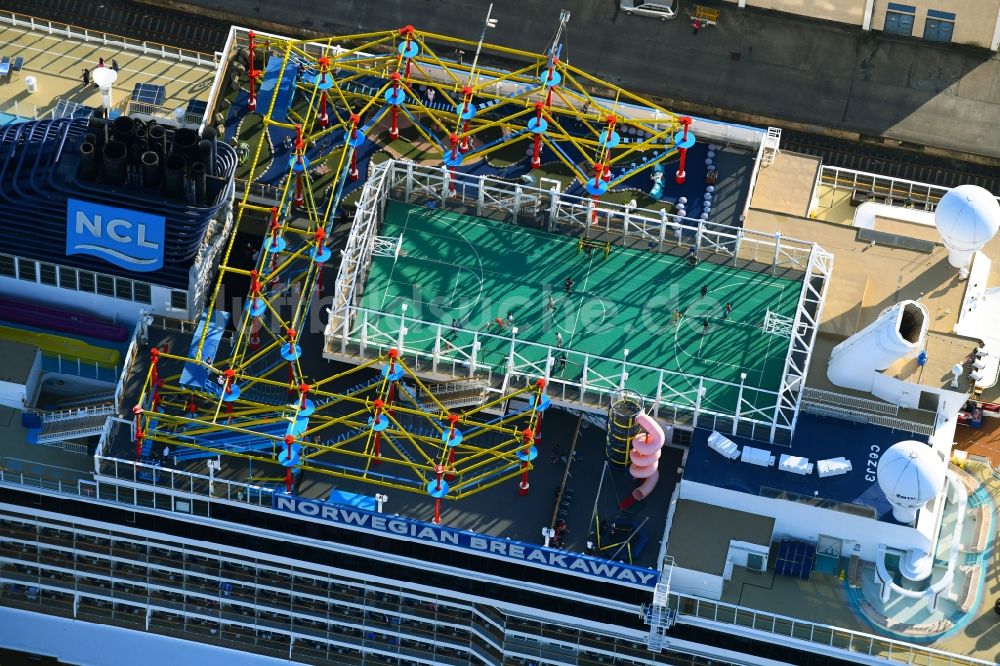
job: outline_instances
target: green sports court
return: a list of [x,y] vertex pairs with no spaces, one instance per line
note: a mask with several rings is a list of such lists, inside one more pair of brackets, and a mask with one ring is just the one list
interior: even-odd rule
[[[656,395],[661,370],[667,371],[660,395],[665,401],[689,404],[702,376],[706,380],[700,408],[731,414],[742,394],[741,410],[774,407],[775,396],[752,390],[777,391],[789,344],[787,332],[799,298],[801,281],[703,261],[692,268],[685,257],[613,245],[607,256],[601,244],[583,251],[577,238],[389,200],[379,236],[400,239],[398,253],[374,256],[360,307],[388,315],[367,322],[389,338],[397,334],[403,305],[407,303],[405,349],[433,352],[437,330],[445,336],[444,350],[470,348],[475,336],[480,344],[476,359],[502,373],[511,355],[511,337],[517,339],[516,361],[543,364],[548,354],[553,358],[551,377],[576,382],[587,372],[587,383],[616,388],[627,368],[625,386],[649,397]],[[785,322],[785,335],[764,324],[765,320]]]

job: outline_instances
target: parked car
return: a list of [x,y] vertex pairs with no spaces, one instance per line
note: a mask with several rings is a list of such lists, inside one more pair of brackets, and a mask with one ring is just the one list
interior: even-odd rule
[[658,18],[662,20],[675,19],[678,14],[677,8],[678,0],[620,0],[620,8],[628,15],[637,15]]

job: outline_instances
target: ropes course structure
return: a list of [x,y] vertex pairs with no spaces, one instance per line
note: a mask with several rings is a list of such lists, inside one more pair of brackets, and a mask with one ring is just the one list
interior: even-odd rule
[[[247,33],[242,113],[260,115],[264,130],[251,150],[249,178],[267,168],[265,156],[272,128],[294,136],[276,206],[259,205],[246,187],[235,208],[237,230],[245,219],[264,219],[268,228],[252,268],[239,268],[232,262],[236,233],[229,240],[208,305],[188,350],[152,349],[140,396],[133,411],[137,461],[151,461],[153,442],[168,448],[176,460],[228,456],[281,466],[284,491],[290,493],[301,472],[308,471],[426,494],[435,500],[435,521],[441,499],[456,499],[520,476],[519,491],[526,494],[543,415],[549,404],[544,379],[463,412],[451,411],[423,384],[397,348],[351,370],[318,379],[304,366],[301,339],[310,322],[310,306],[322,288],[322,272],[334,255],[328,244],[345,191],[364,182],[359,164],[364,152],[399,138],[401,121],[409,123],[428,145],[434,146],[452,179],[505,146],[522,143],[534,169],[541,165],[543,148],[567,167],[594,201],[630,177],[680,155],[679,183],[683,178],[683,154],[694,142],[689,121],[573,67],[559,57],[558,38],[544,55],[418,31],[410,26],[395,30],[304,41]],[[229,315],[220,309],[220,293],[225,277],[240,276],[250,284],[242,312],[234,313],[232,342],[222,343]],[[523,393],[530,407],[493,419],[483,411]],[[510,71],[479,64],[484,55],[520,63]],[[294,96],[308,101],[304,113],[290,108]],[[476,49],[472,63],[463,64],[463,49]],[[354,378],[358,379],[350,390],[333,390]],[[598,89],[612,98],[597,98],[590,92]],[[319,186],[318,173],[333,175]]]

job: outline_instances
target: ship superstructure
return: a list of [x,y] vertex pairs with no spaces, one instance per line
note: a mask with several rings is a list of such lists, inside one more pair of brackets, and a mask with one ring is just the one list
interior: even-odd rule
[[[121,370],[103,396],[75,385],[58,391],[42,362],[19,368],[10,402],[0,482],[5,627],[44,626],[69,638],[84,624],[115,646],[99,652],[74,639],[46,648],[26,629],[6,644],[92,664],[125,661],[125,646],[159,643],[194,659],[358,663],[912,663],[993,663],[990,645],[963,641],[962,629],[981,618],[994,514],[990,465],[953,447],[959,421],[991,409],[990,270],[994,196],[830,171],[816,161],[780,152],[780,133],[673,114],[563,62],[559,37],[540,55],[404,28],[367,35],[303,41],[234,27],[226,46],[198,118],[168,115],[166,103],[96,106],[90,117],[18,122],[2,130],[21,157],[4,190],[36,192],[12,228],[23,230],[21,259],[158,285],[166,292],[187,290],[183,317],[140,301],[116,296],[116,316],[79,302],[80,321],[106,340],[127,331],[117,350],[91,337],[77,342],[120,354]],[[27,323],[12,314],[13,339],[46,355],[55,316]],[[9,289],[9,298],[72,305]],[[900,267],[896,288],[883,278]]]

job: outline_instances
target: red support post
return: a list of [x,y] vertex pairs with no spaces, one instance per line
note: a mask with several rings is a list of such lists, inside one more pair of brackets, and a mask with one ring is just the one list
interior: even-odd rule
[[[535,133],[534,139],[533,154],[530,162],[532,168],[539,168],[541,164],[540,156],[541,142],[541,133]],[[535,103],[536,115],[536,123],[541,124],[543,113],[543,105],[540,101]]]
[[324,250],[326,234],[325,230],[321,227],[317,227],[316,231],[314,233],[314,238],[316,246],[316,252],[320,253]]
[[[381,461],[380,442],[380,431],[375,431],[373,440],[374,447],[372,464],[378,465]],[[375,408],[373,419],[373,423],[378,423],[380,420],[381,414],[384,404],[382,400],[377,398],[373,404]]]
[[[540,411],[537,414],[537,418],[533,438],[536,445],[541,441],[542,423],[544,412]],[[543,396],[543,391],[547,381],[543,378],[539,378],[536,382],[538,389],[535,400],[536,400],[536,405],[540,404]]]
[[320,127],[325,129],[328,126],[329,120],[327,109],[326,91],[321,91],[320,102],[320,111],[317,117],[317,121]]
[[249,84],[249,89],[248,110],[252,113],[256,111],[257,102],[255,86],[256,82],[256,77],[258,73],[255,67],[255,33],[251,30],[248,34],[249,42],[249,66],[248,70]]
[[[526,461],[521,461],[522,477],[519,486],[519,495],[523,496],[527,495],[529,490],[528,473],[528,467],[529,463]],[[525,441],[524,453],[526,457],[529,454],[533,440],[533,433],[530,429],[526,429],[521,433]]]
[[[398,105],[393,104],[391,108],[391,126],[388,134],[393,141],[399,137],[398,116]],[[400,74],[397,72],[392,72],[390,76],[392,84],[393,95],[396,95],[399,86]]]
[[[687,148],[683,147],[680,149],[679,166],[675,176],[675,182],[678,184],[684,184],[686,177],[685,169]],[[687,139],[689,128],[693,121],[690,117],[685,117],[680,118],[680,121],[683,126],[683,131],[682,142]]]
[[[454,447],[449,447],[449,453],[447,469],[448,469],[447,479],[449,482],[455,479],[454,469],[455,451]],[[449,441],[455,438],[456,425],[460,418],[458,414],[448,414],[449,428]]]
[[[296,140],[294,145],[297,164],[300,169],[303,167],[303,160],[305,145],[302,135],[302,129],[301,125],[296,125]],[[299,170],[296,175],[295,194],[293,204],[298,207],[304,206],[303,177],[303,172]]]
[[[351,150],[351,164],[349,174],[349,178],[353,181],[359,179],[359,172],[357,164],[357,148],[355,145]],[[355,141],[357,138],[357,129],[360,124],[360,117],[357,113],[350,116],[351,128],[351,142]]]
[[[388,413],[392,416],[396,389],[396,382],[391,380],[390,381],[388,391]],[[390,349],[387,354],[389,358],[389,369],[388,374],[391,375],[395,373],[396,369],[396,360],[399,354],[397,349]]]
[[269,229],[271,237],[271,243],[269,247],[273,247],[276,243],[280,228],[280,224],[278,220],[278,208],[273,206],[270,210],[270,216]]
[[[434,469],[437,481],[436,490],[439,491],[442,489],[442,479],[444,471],[444,467],[441,465],[436,465]],[[437,525],[441,524],[440,510],[441,500],[440,498],[435,498],[435,504],[433,524]]]
[[224,381],[224,393],[229,396],[232,392],[232,385],[234,381],[236,374],[234,368],[227,368],[223,373]]
[[[412,36],[415,31],[414,27],[411,25],[407,25],[400,29],[400,34],[404,36],[406,45],[404,51],[408,51]],[[407,57],[406,59],[405,74],[405,78],[409,81],[411,69],[411,59]]]
[[260,345],[260,339],[259,332],[261,325],[260,318],[254,318],[251,324],[251,330],[250,334],[249,345],[252,350],[256,350]]
[[[553,57],[552,62],[548,69],[546,83],[551,82],[555,68],[559,61],[557,57]],[[547,92],[545,105],[547,108],[551,108],[551,101],[553,89],[557,86],[547,86]]]

